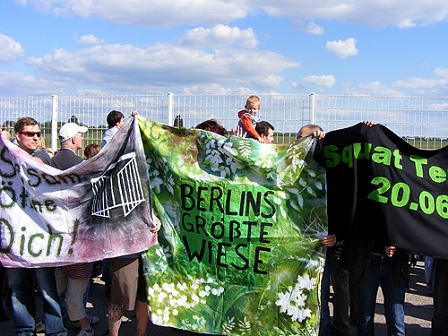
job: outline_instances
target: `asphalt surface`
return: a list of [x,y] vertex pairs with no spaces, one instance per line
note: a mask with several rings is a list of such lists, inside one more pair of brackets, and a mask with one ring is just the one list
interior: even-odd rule
[[[410,289],[406,292],[405,314],[406,334],[409,336],[421,336],[430,335],[431,324],[431,320],[433,312],[433,299],[427,293],[425,285],[423,262],[419,261],[416,267],[411,268],[411,272]],[[108,335],[107,320],[106,314],[109,303],[109,299],[105,294],[105,289],[104,282],[98,277],[93,279],[90,290],[88,306],[88,314],[100,317],[100,322],[93,327],[96,335]],[[387,332],[384,315],[383,301],[381,290],[379,290],[377,300],[375,322],[375,335],[387,335]],[[165,327],[155,326],[150,322],[148,327],[147,336],[189,336],[190,332]],[[136,329],[136,323],[133,312],[127,312],[120,330],[120,336],[134,336]],[[0,322],[0,335],[4,336],[15,335],[11,308],[6,307],[6,312],[10,319],[8,322]],[[80,330],[72,327],[69,321],[65,321],[69,336],[77,336]],[[349,335],[356,335],[356,327],[352,327]],[[39,298],[37,295],[36,300],[37,307],[41,307]],[[40,318],[42,313],[38,310],[38,318]],[[4,307],[6,298],[2,298]],[[44,333],[38,333],[38,335],[44,335]]]

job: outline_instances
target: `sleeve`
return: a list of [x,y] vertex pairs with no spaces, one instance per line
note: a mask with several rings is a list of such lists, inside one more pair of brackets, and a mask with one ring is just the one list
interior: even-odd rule
[[243,128],[244,130],[250,137],[258,140],[258,139],[260,136],[253,127],[252,122],[252,120],[249,115],[243,115],[240,120]]
[[51,159],[48,153],[43,150],[40,150],[36,152],[35,153],[33,156],[40,159],[42,162],[48,165],[50,165],[50,161]]

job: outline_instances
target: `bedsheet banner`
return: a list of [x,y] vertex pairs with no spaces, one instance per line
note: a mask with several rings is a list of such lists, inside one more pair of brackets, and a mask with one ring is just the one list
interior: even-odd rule
[[113,139],[98,155],[69,169],[62,171],[36,161],[28,154],[10,142],[0,137],[0,262],[7,267],[28,267],[55,266],[100,260],[106,258],[140,252],[151,246],[156,241],[156,236],[150,232],[153,222],[151,215],[151,195],[149,191],[148,174],[139,130],[135,118],[129,118]]
[[326,233],[326,206],[325,173],[312,159],[313,140],[308,137],[289,145],[264,145],[252,140],[235,137],[228,138],[205,131],[174,128],[147,120],[139,119],[149,173],[155,213],[163,221],[157,243],[144,254],[144,271],[148,287],[148,300],[153,323],[202,333],[236,335],[317,335],[320,312],[319,296],[324,253],[320,240]]

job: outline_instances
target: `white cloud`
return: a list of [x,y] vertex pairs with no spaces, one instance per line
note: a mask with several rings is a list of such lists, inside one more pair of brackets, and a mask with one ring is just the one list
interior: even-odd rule
[[12,61],[21,56],[25,53],[20,43],[15,41],[11,38],[8,36],[1,34],[0,35],[0,63],[4,63]]
[[57,16],[69,16],[96,17],[120,25],[134,25],[156,27],[165,27],[183,24],[206,24],[227,23],[245,17],[250,10],[245,3],[245,1],[199,0],[178,0],[168,3],[163,0],[155,0],[151,1],[143,0],[99,0],[97,1],[85,0],[74,1],[70,0],[22,0],[23,5],[32,5],[42,11],[51,11]]
[[23,96],[24,91],[29,95],[44,95],[63,94],[64,92],[60,87],[58,82],[54,82],[47,80],[37,78],[28,74],[16,72],[6,72],[0,71],[0,92],[5,96]]
[[79,96],[97,96],[108,95],[111,93],[102,90],[88,89],[79,89],[77,90],[76,91],[76,95]]
[[439,78],[421,78],[413,77],[403,80],[399,80],[388,83],[383,83],[376,81],[368,83],[364,83],[354,86],[347,86],[347,94],[366,94],[373,95],[396,96],[428,96],[441,97],[445,96],[448,91],[448,69],[442,68],[436,68],[434,72]]
[[446,79],[448,79],[448,68],[443,68],[439,67],[435,69],[434,72],[436,76]]
[[253,90],[245,87],[227,88],[222,87],[218,84],[212,84],[208,85],[196,85],[188,87],[183,88],[182,92],[185,94],[218,94],[223,95],[244,94],[249,95],[253,93]]
[[307,34],[308,33],[314,35],[320,35],[324,34],[324,28],[323,28],[319,26],[313,22],[310,22],[306,29]]
[[225,47],[237,46],[243,49],[253,49],[259,44],[256,36],[251,28],[243,30],[237,27],[231,27],[220,24],[210,28],[206,28],[200,27],[187,31],[184,37],[181,39],[181,43],[191,45],[207,47],[218,47],[221,49]]
[[304,86],[301,84],[295,81],[292,81],[290,84],[291,87],[295,90],[304,89]]
[[323,75],[319,76],[315,75],[311,75],[313,76],[304,77],[302,80],[303,82],[320,86],[326,88],[331,88],[335,85],[336,81],[333,75]]
[[[131,45],[115,44],[107,44],[94,46],[74,52],[63,49],[56,49],[52,53],[39,58],[33,57],[28,60],[28,65],[36,68],[48,79],[55,79],[64,83],[63,87],[70,87],[75,81],[81,85],[93,85],[97,89],[122,92],[145,92],[162,91],[166,88],[199,85],[210,85],[215,83],[232,86],[249,86],[255,89],[275,89],[283,79],[280,72],[293,68],[300,68],[300,63],[291,60],[277,53],[253,48],[253,52],[243,52],[239,49],[231,47],[232,41],[242,41],[241,36],[249,35],[256,39],[251,30],[244,31],[227,29],[221,27],[214,30],[200,30],[202,34],[186,32],[185,36],[179,40],[183,43],[160,43],[143,47]],[[206,45],[202,47],[202,42],[206,41],[212,35],[216,36],[218,31],[233,32],[221,38],[230,40],[227,48],[212,50]],[[186,45],[187,36],[198,44]]]
[[410,27],[420,25],[427,25],[445,21],[448,15],[448,3],[444,0],[418,0],[414,1],[402,0],[387,1],[369,0],[341,0],[337,1],[317,0],[301,0],[299,6],[296,0],[278,0],[274,2],[267,0],[259,1],[253,0],[249,2],[263,10],[271,16],[280,18],[285,16],[297,19],[300,18],[312,20],[335,20],[346,23],[351,23],[375,27],[384,27],[390,25],[400,27]]
[[378,81],[367,83],[363,83],[355,86],[347,85],[346,93],[352,95],[360,95],[383,96],[392,96],[390,97],[399,96],[404,96],[404,93],[401,89],[394,87],[394,85],[382,83]]
[[98,38],[91,34],[87,35],[85,35],[80,38],[77,40],[77,44],[82,45],[93,45],[104,44],[105,41],[103,40],[98,39]]
[[358,24],[377,27],[384,27],[390,25],[401,27],[407,27],[432,24],[446,20],[448,13],[448,2],[444,0],[418,0],[414,1],[402,0],[387,1],[369,0],[341,0],[337,1],[319,0],[301,0],[299,6],[296,0],[231,0],[177,0],[168,4],[162,0],[115,0],[101,1],[81,0],[77,1],[69,0],[15,0],[22,5],[32,5],[41,11],[51,11],[59,16],[68,16],[97,17],[115,24],[149,26],[170,26],[182,24],[211,25],[219,23],[228,23],[262,11],[273,17],[289,17],[293,19],[318,20],[337,20],[341,22]]
[[359,54],[358,50],[355,45],[357,41],[353,38],[348,38],[348,39],[344,41],[340,40],[334,41],[327,41],[326,45],[326,49],[331,53],[337,56],[337,57],[345,59],[349,57],[350,56],[354,56]]
[[438,97],[445,96],[448,91],[448,79],[418,78],[407,78],[409,79],[396,81],[391,84],[391,86],[406,92],[410,92],[414,95],[421,96],[425,95],[440,96]]

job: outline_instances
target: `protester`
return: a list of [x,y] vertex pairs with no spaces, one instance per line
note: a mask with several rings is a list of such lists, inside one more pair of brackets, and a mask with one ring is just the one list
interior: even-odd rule
[[[124,123],[124,116],[122,112],[114,110],[111,110],[106,118],[108,126],[108,130],[105,131],[101,144],[101,148],[103,148],[108,144],[119,129]],[[106,258],[103,262],[102,268],[103,272],[102,277],[106,284],[105,295],[110,297],[111,293],[111,283],[112,281],[110,273],[110,260]],[[134,112],[133,114],[138,114],[138,112]]]
[[194,128],[199,129],[200,129],[212,132],[225,136],[227,132],[225,128],[217,121],[213,119],[209,119],[199,124]]
[[[44,322],[46,326],[46,335],[64,336],[68,334],[64,326],[56,288],[55,271],[54,267],[43,267],[41,268],[8,268],[7,273],[9,286],[12,291],[12,305],[17,335],[34,335],[36,324],[36,310],[34,296],[34,283],[36,283],[38,290],[42,297],[43,302]],[[50,158],[46,152],[37,150],[38,143],[38,139],[41,135],[40,128],[38,123],[34,118],[25,117],[18,120],[15,125],[15,134],[19,147],[32,156],[38,161],[46,163],[50,163]]]
[[[118,336],[124,310],[136,310],[137,327],[136,336],[145,336],[149,320],[147,301],[146,285],[143,273],[143,267],[141,258],[141,254],[133,254],[111,259],[109,265],[112,277],[111,292],[111,302],[107,311],[109,330],[109,335],[114,336]],[[150,230],[154,233],[158,232],[161,226],[160,220],[154,216],[155,227]]]
[[[68,315],[72,322],[79,321],[81,329],[77,336],[93,336],[94,332],[91,326],[99,322],[98,316],[87,316],[85,309],[84,296],[88,288],[93,268],[93,263],[80,263],[60,267],[56,269],[56,277],[58,294],[62,296],[65,291],[65,303]],[[61,146],[61,150],[51,159],[51,165],[62,170],[75,166],[84,161],[76,153],[77,150],[82,149],[83,133],[87,132],[87,127],[81,126],[74,123],[67,123],[62,126],[59,132],[59,138]]]
[[255,129],[262,139],[262,143],[270,144],[274,142],[274,126],[268,122],[266,121],[261,121],[256,124]]
[[[388,335],[405,335],[404,312],[404,303],[405,291],[409,277],[409,255],[404,251],[398,249],[389,242],[388,231],[384,222],[380,222],[375,225],[353,225],[348,228],[344,224],[344,220],[350,222],[355,209],[336,202],[340,200],[348,205],[354,204],[350,198],[350,191],[354,188],[358,187],[354,181],[351,185],[349,179],[343,179],[345,189],[336,188],[341,180],[335,175],[338,171],[327,168],[327,195],[332,196],[332,207],[328,209],[329,225],[333,226],[333,230],[337,230],[336,234],[349,243],[354,257],[352,261],[350,271],[356,282],[357,290],[357,335],[374,335],[374,322],[376,299],[378,288],[381,286],[384,297],[385,316],[388,329]],[[346,133],[333,133],[341,136],[340,140],[336,136],[326,137],[324,146],[335,146],[333,142],[340,144],[337,140],[347,141],[347,137],[341,138]],[[315,159],[325,167],[325,161],[319,156]],[[363,169],[366,167],[358,165],[354,171]],[[372,126],[376,123],[364,122],[368,126]]]
[[[0,262],[0,322],[4,322],[9,321],[9,317],[7,316],[3,306],[3,296],[4,282],[6,270]],[[0,132],[1,134],[1,129]]]
[[39,136],[38,147],[36,147],[40,150],[45,151],[49,154],[50,158],[54,156],[54,152],[52,148],[50,148],[46,147],[45,139],[42,135],[40,138]]
[[351,251],[347,243],[342,240],[337,243],[330,251],[331,265],[332,263],[331,281],[333,288],[333,317],[331,329],[331,336],[345,336],[350,334],[350,324],[357,325],[356,283],[351,276],[349,271],[351,256]]
[[[341,237],[337,243],[327,249],[326,260],[321,291],[322,304],[321,319],[319,334],[321,336],[330,336],[328,335],[338,336],[349,335],[350,327],[350,318],[356,324],[357,305],[356,302],[356,286],[354,281],[350,276],[348,268],[348,258],[352,255],[352,251],[349,251],[347,243],[343,250],[345,233],[336,232],[337,237]],[[297,139],[307,136],[312,135],[317,138],[321,139],[325,137],[325,133],[321,127],[313,124],[302,126],[297,135]],[[330,291],[330,284],[333,283],[333,290],[334,294],[333,301],[333,320],[331,320],[328,306]],[[376,123],[369,121],[364,121],[367,126],[372,127]]]
[[336,241],[336,234],[331,234],[322,238],[321,242],[326,248],[326,256],[324,269],[322,281],[321,286],[321,314],[319,330],[319,336],[323,336],[330,335],[331,329],[331,319],[329,306],[330,290],[330,276],[332,272],[331,253],[330,248],[335,245]]
[[101,147],[97,144],[92,144],[94,143],[87,145],[84,150],[84,154],[87,160],[93,157],[99,153],[101,149]]
[[[124,310],[136,310],[137,327],[136,336],[145,335],[149,320],[145,280],[143,274],[141,254],[139,253],[109,259],[107,261],[107,269],[109,270],[111,278],[111,285],[110,290],[111,302],[107,311],[109,331],[109,336],[118,336]],[[110,128],[105,132],[102,143],[102,148],[109,143],[112,138],[124,122],[124,117],[122,113],[118,111],[111,111],[107,117],[107,121]],[[154,216],[155,227],[150,230],[157,233],[161,226],[160,220]],[[139,115],[136,111],[131,115]]]
[[353,266],[353,270],[358,272],[359,276],[355,276],[357,287],[358,307],[357,326],[357,334],[361,336],[366,335],[375,335],[374,328],[374,322],[376,298],[379,286],[381,286],[384,298],[384,304],[386,321],[388,329],[388,335],[405,335],[404,308],[405,291],[409,280],[409,257],[407,253],[396,248],[388,243],[387,233],[379,230],[370,237],[358,237],[353,244],[354,251],[357,257],[354,261]]
[[124,116],[122,112],[114,110],[113,110],[107,115],[108,130],[105,131],[101,145],[102,149],[109,142],[119,129],[124,123]]
[[425,277],[425,281],[428,295],[433,295],[434,291],[434,276],[435,270],[433,266],[434,260],[434,258],[430,256],[424,256],[424,261]]
[[297,139],[301,139],[303,137],[311,135],[315,138],[319,139],[323,139],[325,137],[325,133],[321,127],[317,125],[311,124],[307,124],[309,125],[302,126],[299,130],[297,134]]
[[255,129],[257,122],[259,122],[259,117],[258,119],[257,114],[260,109],[260,98],[254,95],[250,95],[246,100],[245,109],[238,112],[238,117],[239,119],[238,126],[242,127],[245,133],[247,138],[252,138],[259,141],[259,142],[263,143],[264,141]]
[[432,321],[431,336],[448,336],[448,292],[446,286],[448,282],[448,259],[435,258],[433,268],[435,268],[434,291],[433,296],[434,304],[434,308]]
[[[330,336],[331,332],[331,326],[332,322],[330,314],[329,304],[330,294],[330,277],[332,273],[331,247],[335,245],[337,240],[335,234],[332,233],[322,238],[322,244],[327,247],[325,263],[321,287],[321,314],[319,330],[319,336]],[[314,138],[321,139],[325,137],[325,133],[319,125],[309,124],[300,128],[297,134],[297,140],[307,136],[313,136]]]

